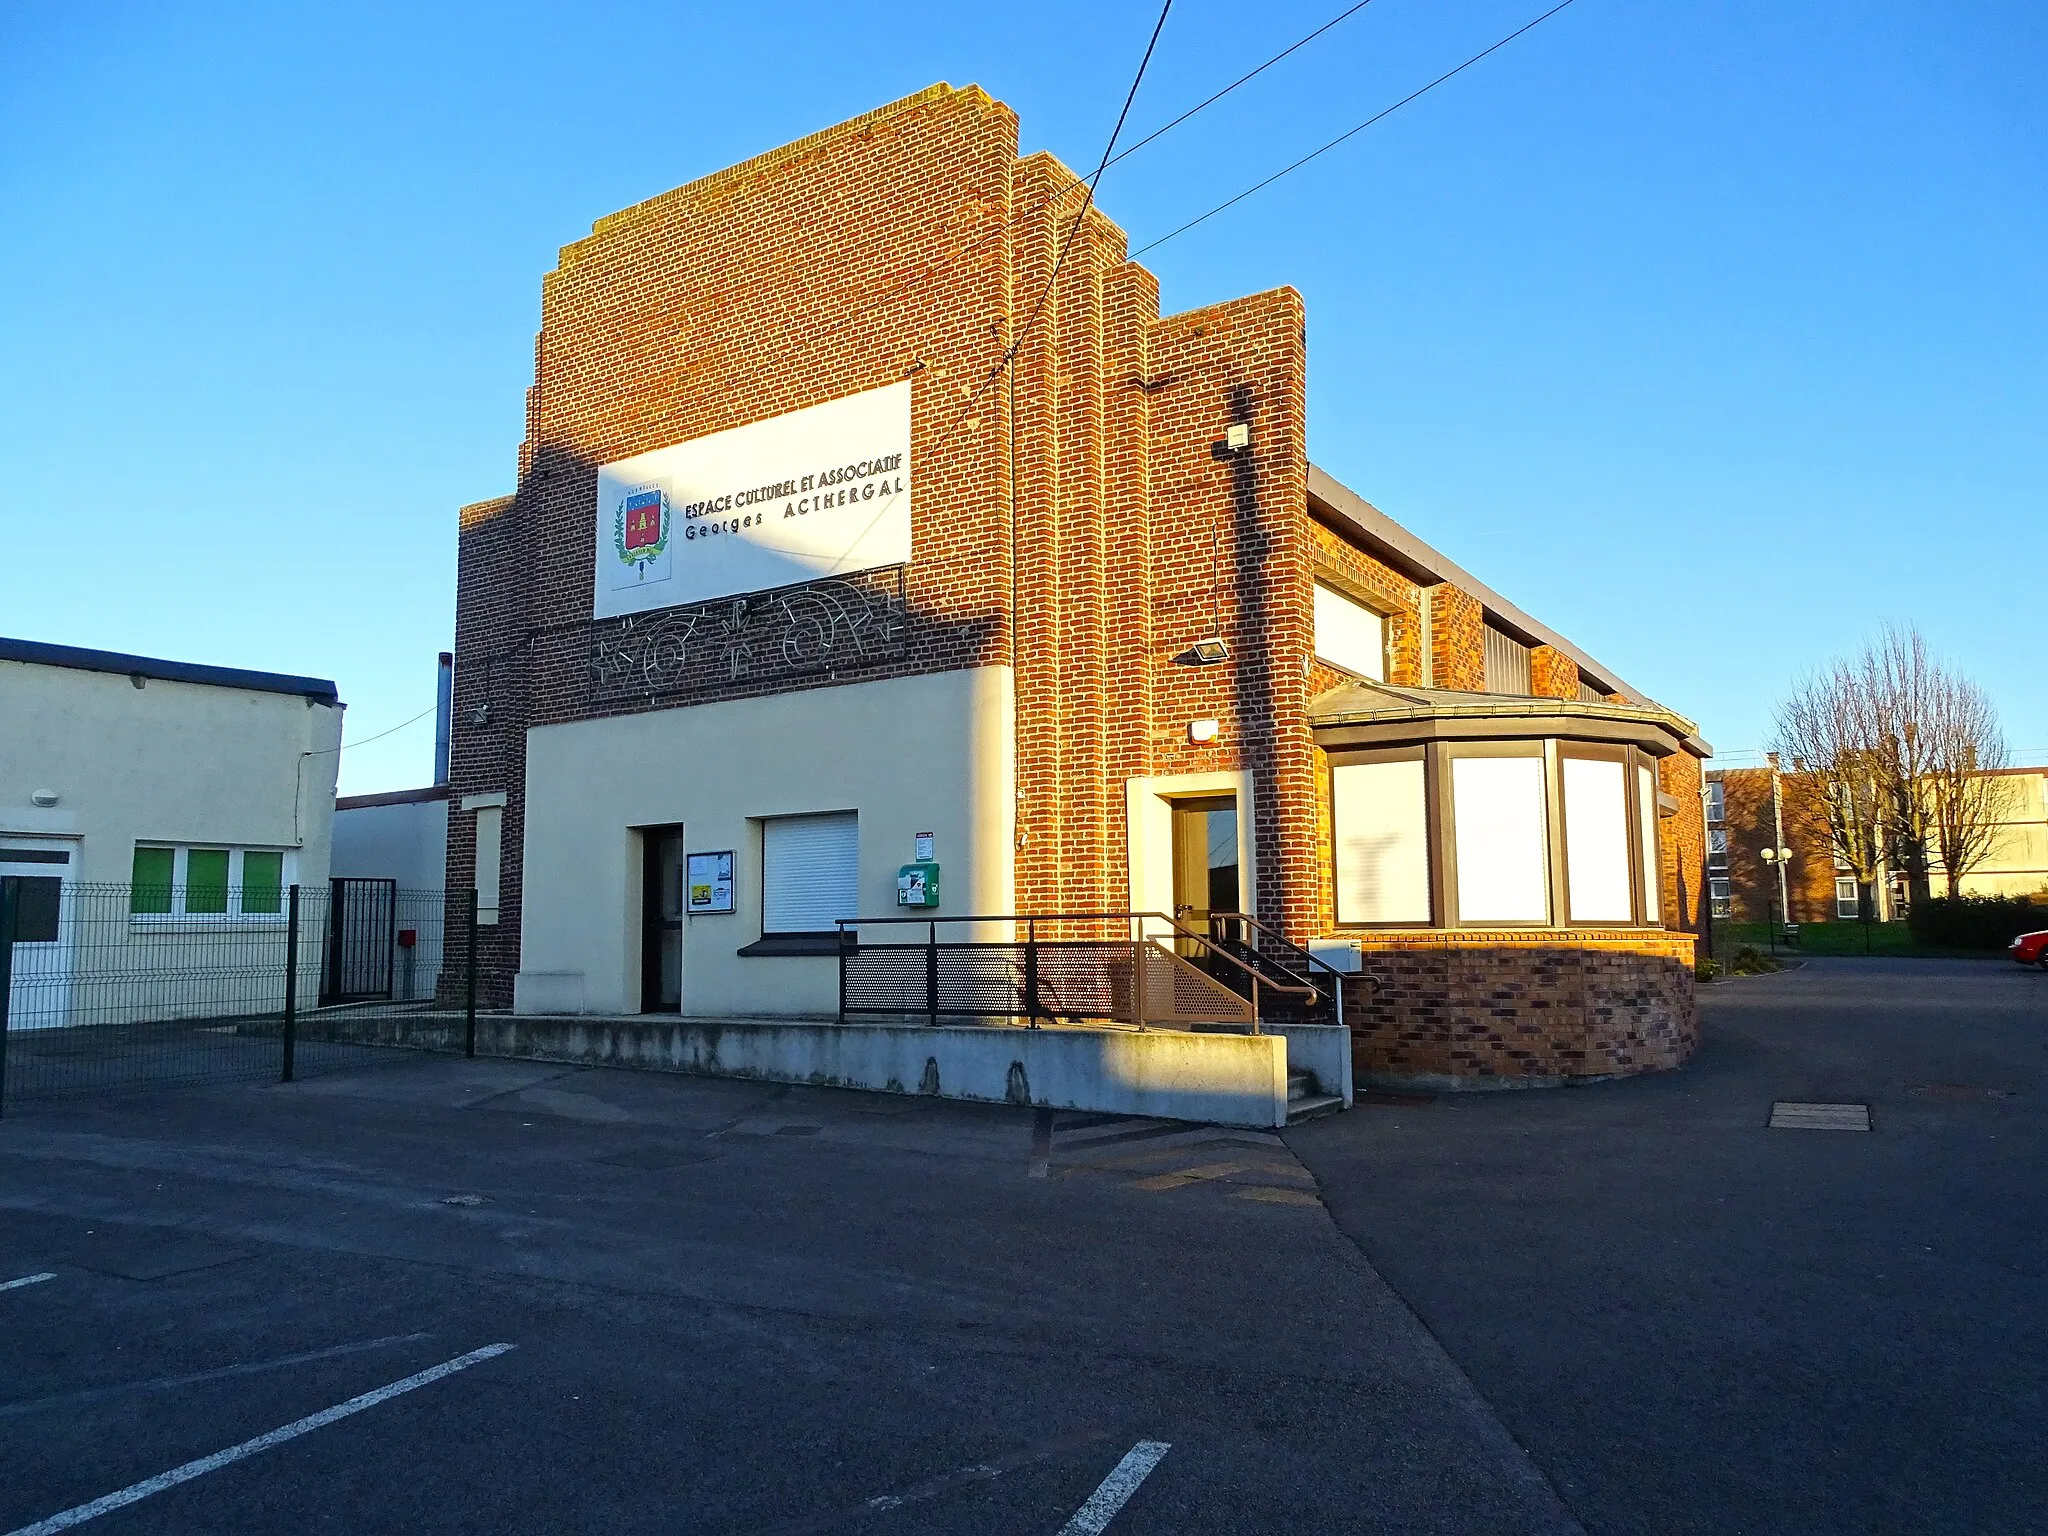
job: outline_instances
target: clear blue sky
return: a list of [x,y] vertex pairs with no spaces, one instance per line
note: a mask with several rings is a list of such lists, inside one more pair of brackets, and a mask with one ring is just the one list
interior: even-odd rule
[[[1309,168],[1148,256],[1170,310],[1293,283],[1310,313],[1312,456],[1355,489],[1702,727],[1723,750],[1757,747],[1787,680],[1891,618],[1911,620],[1996,695],[2014,743],[2048,759],[2040,638],[2048,547],[2048,8],[2033,0],[1578,1],[1539,29]],[[358,740],[424,710],[452,624],[455,506],[511,489],[543,270],[598,216],[936,81],[978,82],[1019,111],[1025,145],[1093,166],[1155,14],[1149,0],[1033,5],[102,5],[16,0],[0,28],[0,633],[337,678]],[[1345,129],[1542,11],[1546,0],[1378,0],[1301,53],[1108,175],[1101,202],[1140,245]],[[1344,8],[1348,0],[1179,0],[1132,117],[1141,134]],[[347,755],[345,790],[424,782],[430,720]]]

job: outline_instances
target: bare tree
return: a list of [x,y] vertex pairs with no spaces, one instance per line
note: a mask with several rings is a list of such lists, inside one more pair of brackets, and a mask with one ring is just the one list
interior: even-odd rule
[[1990,854],[2005,807],[2006,782],[1991,771],[2005,766],[2005,748],[1992,704],[1980,688],[1930,655],[1925,639],[1911,626],[1889,625],[1852,660],[1839,660],[1804,681],[1777,711],[1775,747],[1813,784],[1805,814],[1858,883],[1859,916],[1872,917],[1876,888],[1888,866],[1905,874],[1915,903],[1930,895],[1930,868],[1938,856],[1950,897],[1959,893],[1961,878]]
[[1906,875],[1910,902],[1920,903],[1930,895],[1929,857],[1934,811],[1927,787],[1935,750],[1933,716],[1957,682],[1929,655],[1924,639],[1915,628],[1886,624],[1876,642],[1866,644],[1855,664],[1856,682],[1866,696],[1872,726],[1883,809],[1884,849],[1892,866]]
[[2000,823],[2008,815],[2012,781],[1997,771],[2007,766],[2006,747],[1993,705],[1978,685],[1967,679],[1945,676],[1933,697],[1925,730],[1929,750],[1922,797],[1928,810],[1934,847],[1938,853],[1950,899],[1959,896],[1962,877],[1990,856]]
[[1875,891],[1884,861],[1883,812],[1885,802],[1878,722],[1858,667],[1839,660],[1823,672],[1810,675],[1777,709],[1773,746],[1809,783],[1812,794],[1793,798],[1787,809],[1808,822],[1816,838],[1824,838],[1857,883],[1859,915],[1866,920],[1874,914]]

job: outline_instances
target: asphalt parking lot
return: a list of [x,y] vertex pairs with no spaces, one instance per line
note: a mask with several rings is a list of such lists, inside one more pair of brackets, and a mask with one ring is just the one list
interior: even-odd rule
[[[148,1488],[90,1523],[102,1531],[1083,1532],[1218,1532],[1262,1529],[1571,1530],[1551,1491],[1454,1366],[1330,1222],[1308,1174],[1278,1136],[721,1081],[425,1058],[304,1081],[52,1106],[0,1122],[0,1279],[53,1276],[0,1293],[0,1422],[8,1450],[0,1532],[65,1528],[38,1523]],[[483,1349],[510,1348],[164,1487],[152,1481]]]
[[[1430,1328],[1589,1530],[1623,1532],[2027,1532],[2048,1529],[2040,1498],[2048,1483],[2048,1229],[2048,976],[1999,961],[1816,960],[1795,971],[1703,988],[1704,1046],[1684,1072],[1563,1092],[1458,1096],[1305,1127],[1288,1138],[1320,1179],[1334,1217]],[[1868,1105],[1871,1131],[1768,1130],[1773,1101]]]
[[[0,1285],[0,1355],[0,1532],[93,1531],[1046,1532],[2029,1531],[2047,1458],[2043,1454],[2043,977],[1991,965],[1837,962],[1707,993],[1708,1044],[1685,1073],[1582,1090],[1382,1103],[1279,1135],[491,1060],[408,1058],[312,1079],[40,1106],[0,1122]],[[1870,1133],[1766,1130],[1772,1099],[1870,1104]]]

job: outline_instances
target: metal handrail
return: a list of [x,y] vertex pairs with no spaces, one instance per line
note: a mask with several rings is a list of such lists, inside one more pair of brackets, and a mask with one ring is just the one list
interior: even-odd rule
[[1238,921],[1272,938],[1312,966],[1329,973],[1333,980],[1330,989],[1335,1008],[1337,1025],[1344,1025],[1342,979],[1346,974],[1251,915],[1243,912],[1211,912],[1209,916],[1212,926],[1219,921]]
[[[924,917],[843,918],[834,921],[844,947],[847,927],[894,925],[927,925],[935,931],[928,944],[936,946],[935,928],[938,923],[1024,923],[1027,927],[1027,943],[1037,943],[1036,924],[1041,921],[1053,922],[1156,919],[1164,922],[1177,934],[1202,945],[1205,950],[1245,973],[1255,985],[1287,994],[1304,995],[1313,1000],[1320,992],[1310,983],[1294,986],[1272,981],[1203,934],[1182,926],[1176,918],[1159,911],[1037,914],[994,914]],[[1148,938],[1141,929],[1135,942],[1146,942]]]

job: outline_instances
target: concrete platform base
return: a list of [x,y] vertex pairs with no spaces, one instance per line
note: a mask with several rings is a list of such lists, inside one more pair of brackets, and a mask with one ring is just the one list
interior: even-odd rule
[[[1103,1028],[737,1019],[497,1015],[478,1018],[478,1054],[584,1064],[626,1067],[1245,1126],[1278,1127],[1289,1122],[1289,1068],[1310,1073],[1319,1092],[1351,1102],[1349,1034],[1339,1027],[1293,1026],[1260,1036]],[[445,1049],[460,1047],[463,1021],[457,1013],[351,1017],[339,1010],[313,1015],[302,1026],[309,1037]]]

